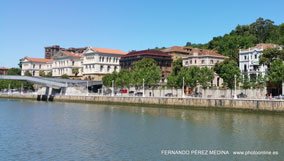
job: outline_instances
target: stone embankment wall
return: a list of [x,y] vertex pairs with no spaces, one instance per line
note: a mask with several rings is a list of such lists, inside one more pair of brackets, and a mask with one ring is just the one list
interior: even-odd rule
[[[150,97],[121,97],[99,96],[65,96],[55,96],[54,101],[78,102],[95,103],[104,103],[121,104],[144,105],[155,105],[161,107],[181,107],[190,109],[196,107],[204,107],[213,109],[217,108],[234,109],[254,110],[261,111],[272,111],[276,112],[278,111],[284,112],[284,101],[276,100],[250,100],[236,99],[238,100],[230,99],[213,99],[191,98],[172,98]],[[1,93],[0,97],[5,98],[15,98],[32,99],[36,100],[36,95],[32,96],[33,95],[2,95]]]

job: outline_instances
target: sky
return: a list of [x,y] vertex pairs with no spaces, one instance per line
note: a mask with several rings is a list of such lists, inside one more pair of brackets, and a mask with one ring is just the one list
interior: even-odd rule
[[89,46],[119,49],[124,51],[139,50],[157,47],[167,47],[177,45],[184,45],[188,42],[197,43],[205,43],[209,41],[214,37],[223,35],[229,32],[238,25],[250,24],[260,17],[273,20],[277,24],[284,23],[283,6],[284,0],[272,0],[268,1],[260,0],[23,0],[0,0],[0,67],[17,67],[20,58],[27,56],[32,57],[44,57],[44,47],[54,45],[59,45],[66,48],[71,47],[85,47]]

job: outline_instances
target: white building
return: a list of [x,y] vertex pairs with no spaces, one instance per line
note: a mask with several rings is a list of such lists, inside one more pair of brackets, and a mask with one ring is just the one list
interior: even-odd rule
[[126,54],[126,53],[120,50],[111,49],[103,48],[99,48],[89,47],[84,51],[83,55],[83,74],[85,79],[94,80],[101,80],[104,75],[107,74],[117,71],[117,72],[120,70],[119,61],[121,57],[122,56]]
[[239,67],[242,74],[247,74],[249,77],[250,78],[254,77],[255,79],[260,73],[263,77],[266,74],[267,70],[267,66],[265,65],[260,65],[259,61],[261,56],[263,52],[263,50],[270,48],[275,48],[280,47],[274,44],[257,44],[256,46],[248,49],[240,49],[239,52]]
[[67,51],[60,51],[54,55],[54,58],[52,66],[52,76],[57,77],[59,77],[63,75],[67,75],[72,77],[77,76],[82,76],[82,54],[75,53]]
[[33,76],[40,76],[40,71],[43,71],[46,75],[52,72],[52,64],[53,60],[52,59],[34,58],[24,57],[26,58],[21,59],[21,66],[22,64],[21,75],[24,76],[28,72]]
[[[217,63],[224,61],[224,59],[229,58],[227,57],[222,55],[213,50],[208,50],[195,48],[191,48],[189,52],[191,54],[188,56],[183,58],[183,66],[188,67],[195,66],[200,67],[204,67],[213,68],[213,66]],[[215,72],[215,76],[212,82],[211,81],[212,85],[217,87],[221,86],[223,82],[222,78],[220,78]]]

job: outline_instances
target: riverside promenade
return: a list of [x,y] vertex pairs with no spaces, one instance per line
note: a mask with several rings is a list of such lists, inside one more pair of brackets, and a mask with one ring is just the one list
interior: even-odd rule
[[[284,112],[284,100],[270,100],[242,99],[208,98],[187,98],[165,97],[139,97],[107,96],[85,96],[63,95],[58,95],[54,97],[54,101],[70,102],[83,103],[96,103],[126,105],[136,105],[155,106],[159,107],[180,108],[184,108],[188,109],[199,108],[217,109],[238,110],[261,111],[280,112]],[[0,98],[25,99],[37,100],[37,95],[31,95],[23,94],[25,95],[17,94],[0,94]]]

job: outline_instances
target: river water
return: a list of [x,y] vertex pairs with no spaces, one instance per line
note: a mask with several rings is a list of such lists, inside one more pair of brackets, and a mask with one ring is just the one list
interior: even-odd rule
[[177,160],[249,160],[253,161],[266,160],[284,160],[284,115],[269,114],[198,110],[192,110],[161,108],[119,106],[107,105],[63,103],[50,103],[31,101],[14,100],[0,99],[0,160],[22,160],[26,161],[37,160],[75,160]]

